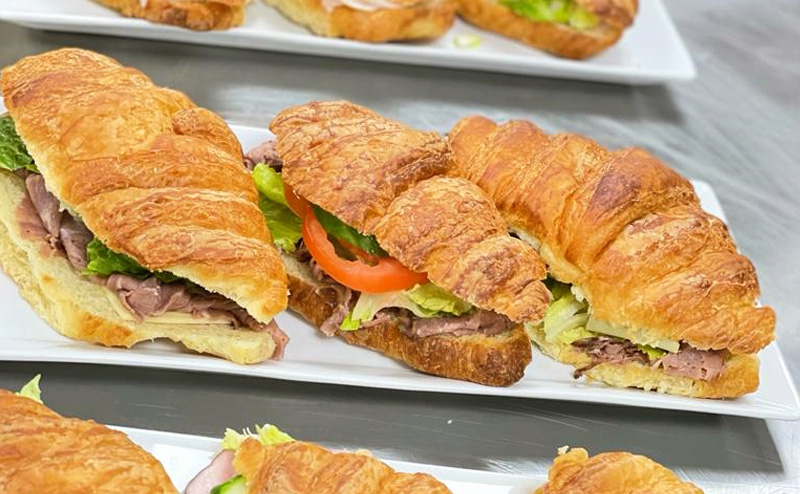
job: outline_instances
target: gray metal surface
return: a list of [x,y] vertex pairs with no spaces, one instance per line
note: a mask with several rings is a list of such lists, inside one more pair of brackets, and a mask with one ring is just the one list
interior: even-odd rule
[[[800,379],[800,303],[800,143],[800,56],[797,51],[800,2],[787,0],[756,7],[749,0],[672,0],[668,6],[697,63],[700,78],[688,84],[639,88],[231,50],[112,38],[35,32],[0,22],[0,66],[23,56],[66,45],[95,49],[145,71],[158,83],[182,89],[196,101],[234,122],[264,126],[280,108],[314,99],[347,98],[416,126],[445,132],[461,116],[479,112],[497,119],[530,118],[552,131],[584,132],[612,148],[634,144],[646,147],[687,175],[711,182],[720,197],[740,247],[758,267],[764,301],[778,310],[778,336],[796,382]],[[46,374],[47,403],[63,413],[121,425],[217,436],[225,426],[238,427],[268,420],[299,436],[346,447],[366,447],[386,457],[470,468],[529,473],[543,473],[559,445],[582,445],[593,451],[624,449],[649,455],[702,485],[711,493],[800,493],[800,424],[687,413],[531,400],[409,393],[236,377],[86,365],[0,363],[0,388],[18,387],[37,371]]]

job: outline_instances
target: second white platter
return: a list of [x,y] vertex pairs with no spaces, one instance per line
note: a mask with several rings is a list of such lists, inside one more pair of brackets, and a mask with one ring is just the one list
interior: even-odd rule
[[[460,20],[440,39],[428,42],[375,44],[315,36],[302,27],[292,23],[259,0],[248,5],[245,25],[227,31],[215,32],[196,32],[124,17],[89,0],[0,0],[0,19],[36,29],[109,35],[249,49],[273,51],[417,65],[632,84],[646,84],[690,80],[696,76],[695,66],[664,5],[661,0],[641,0],[639,13],[633,25],[616,45],[590,60],[576,61],[558,58],[508,38],[476,28]],[[473,49],[457,48],[455,41],[458,36],[478,37],[480,44]]]

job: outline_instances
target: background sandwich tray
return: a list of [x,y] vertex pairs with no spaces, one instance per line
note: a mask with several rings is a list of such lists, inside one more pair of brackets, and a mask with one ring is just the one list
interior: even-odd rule
[[[574,61],[557,58],[513,40],[479,29],[459,20],[444,37],[431,42],[374,44],[319,37],[285,19],[276,11],[257,0],[248,5],[244,26],[227,31],[201,33],[124,17],[89,0],[0,0],[0,19],[38,29],[143,38],[221,46],[429,66],[633,84],[646,84],[690,80],[696,76],[695,67],[661,0],[641,0],[639,13],[634,24],[617,44],[589,61]],[[476,48],[457,48],[454,39],[464,35],[478,35],[482,43]]]
[[[66,338],[57,333],[41,320],[19,295],[15,284],[4,275],[0,275],[0,300],[4,301],[0,315],[0,361],[75,362],[161,368],[265,377],[279,379],[392,389],[590,402],[788,420],[800,419],[800,400],[776,342],[761,352],[761,387],[756,393],[734,400],[710,400],[685,398],[631,389],[612,388],[599,383],[572,380],[572,366],[555,362],[534,349],[533,360],[521,381],[507,388],[498,388],[425,375],[372,351],[349,345],[339,338],[327,338],[294,314],[284,312],[277,317],[278,323],[291,338],[284,360],[247,366],[237,365],[218,358],[191,353],[177,345],[159,341],[140,344],[131,349],[108,348]],[[248,149],[270,138],[269,130],[232,125],[244,148]],[[724,213],[711,187],[703,182],[693,181],[705,210],[724,219]]]
[[[119,427],[112,427],[125,433],[136,443],[148,451],[162,463],[176,487],[182,491],[190,480],[205,466],[219,449],[220,439],[149,430]],[[383,460],[398,471],[413,473],[418,472],[431,474],[449,487],[453,494],[528,494],[547,480],[544,476],[527,476],[462,469],[407,462]],[[300,436],[296,431],[287,431],[288,433]]]

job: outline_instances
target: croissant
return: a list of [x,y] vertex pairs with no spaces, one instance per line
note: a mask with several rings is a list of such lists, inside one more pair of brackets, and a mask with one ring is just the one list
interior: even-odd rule
[[[426,273],[429,281],[483,310],[495,312],[517,322],[541,320],[551,295],[541,281],[547,273],[533,248],[508,236],[503,219],[481,190],[466,180],[442,177],[449,165],[449,148],[437,134],[419,132],[349,102],[316,102],[282,111],[270,124],[276,136],[275,149],[283,160],[282,177],[295,192],[364,234],[373,235],[386,252],[412,271]],[[386,325],[339,333],[348,341],[378,349],[429,373],[498,384],[497,379],[486,374],[487,365],[503,371],[502,383],[519,379],[529,359],[521,329],[511,329],[515,337],[474,335],[460,337],[474,340],[464,349],[448,350],[459,344],[452,334],[411,339]],[[321,317],[310,306],[321,305],[309,295],[317,290],[302,288],[300,268],[290,269],[291,306],[319,325]]]
[[646,457],[623,452],[603,453],[590,458],[585,449],[577,448],[558,455],[548,475],[548,482],[536,490],[533,494],[703,494],[702,490],[691,484],[680,480],[673,472]]
[[[0,210],[4,230],[0,261],[34,306],[55,328],[69,336],[110,345],[130,346],[138,341],[166,337],[183,342],[188,347],[246,364],[279,355],[287,337],[270,320],[285,307],[287,295],[286,274],[257,204],[258,194],[242,163],[242,151],[235,136],[220,117],[193,104],[184,94],[155,86],[145,75],[96,53],[75,49],[64,49],[26,58],[2,71],[2,93],[14,124],[44,181],[38,192],[32,188],[30,175],[24,181],[12,173],[0,172],[5,204]],[[189,297],[182,310],[213,315],[222,311],[236,315],[237,321],[258,331],[235,331],[228,323],[193,321],[178,325],[151,321],[132,308],[139,320],[122,320],[107,302],[107,289],[79,274],[85,249],[72,252],[67,237],[59,239],[71,263],[47,250],[46,239],[32,234],[17,219],[32,202],[46,226],[50,217],[39,203],[55,203],[62,231],[68,221],[80,225],[114,252],[126,255],[151,272],[165,272],[187,279],[206,290],[202,307],[192,308],[194,288],[176,292],[175,297]],[[153,290],[178,290],[174,285],[157,285]]]
[[[638,0],[571,0],[552,4],[549,16],[540,17],[542,9],[535,7],[529,8],[530,2],[523,0],[458,0],[458,14],[468,22],[482,28],[516,39],[540,49],[561,57],[580,60],[595,56],[616,43],[621,37],[626,29],[631,26],[638,11]],[[552,12],[560,8],[561,12]]]
[[76,494],[89,492],[105,494],[134,491],[143,494],[177,494],[165,470],[157,460],[130,440],[124,433],[110,429],[95,422],[63,417],[34,400],[16,395],[8,391],[0,390],[0,488],[0,492],[19,494],[40,494],[45,493]]
[[[572,285],[572,291],[589,305],[587,329],[624,338],[627,342],[604,337],[579,340],[573,344],[560,343],[546,336],[541,326],[531,330],[532,337],[548,355],[578,367],[581,373],[617,386],[633,386],[681,395],[704,397],[735,397],[755,390],[758,385],[758,360],[754,354],[774,339],[775,314],[771,308],[757,306],[758,284],[754,268],[748,259],[738,253],[723,221],[703,211],[690,182],[642,149],[610,151],[584,137],[573,135],[548,135],[529,121],[512,121],[500,126],[483,117],[470,117],[458,122],[448,138],[454,152],[453,174],[473,180],[495,201],[511,230],[537,247],[553,279]],[[652,361],[632,343],[667,347],[669,353]]]
[[243,23],[245,6],[251,0],[94,0],[99,3],[120,12],[123,16],[142,18],[154,22],[173,25],[199,31],[214,30],[223,30],[238,26]]
[[254,494],[270,492],[279,492],[289,494],[355,494],[359,493],[406,494],[448,494],[452,491],[430,475],[420,473],[410,474],[397,472],[389,466],[366,453],[332,452],[320,446],[311,443],[296,441],[264,447],[255,439],[248,437],[237,450],[233,463],[235,470],[247,480],[247,493]]
[[307,27],[310,31],[321,36],[336,37],[372,42],[380,42],[404,40],[433,39],[442,36],[453,24],[456,12],[455,0],[370,0],[354,2],[349,0],[264,0],[267,4],[275,7],[290,20]]

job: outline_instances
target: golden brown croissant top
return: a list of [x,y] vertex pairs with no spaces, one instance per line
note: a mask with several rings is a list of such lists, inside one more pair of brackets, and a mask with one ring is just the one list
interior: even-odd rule
[[234,461],[235,470],[246,478],[249,494],[258,494],[272,492],[291,494],[450,494],[451,490],[429,475],[400,473],[366,453],[332,452],[312,443],[297,441],[268,446],[263,446],[257,439],[247,438],[238,449]]
[[602,22],[615,26],[623,28],[630,26],[632,24],[638,10],[638,0],[576,0],[576,3],[598,16]]
[[249,0],[106,0],[94,0],[118,11],[124,16],[144,18],[150,21],[178,26],[196,30],[217,30],[228,29],[242,24],[244,20],[244,8]]
[[465,180],[435,176],[446,172],[449,162],[449,148],[437,134],[420,132],[348,102],[316,102],[282,111],[272,122],[271,129],[276,135],[276,149],[284,160],[283,177],[298,193],[362,232],[374,235],[385,250],[412,270],[427,273],[430,280],[479,307],[501,313],[516,321],[540,320],[551,298],[542,281],[546,274],[544,266],[533,249],[508,235],[503,219],[482,191]]
[[692,484],[683,482],[670,470],[646,457],[623,452],[616,452],[600,454],[590,458],[585,449],[578,448],[557,456],[548,475],[548,483],[536,490],[533,494],[703,494],[702,490]]
[[116,494],[122,492],[135,492],[143,494],[177,494],[162,465],[148,453],[135,444],[124,434],[93,422],[63,417],[39,403],[0,389],[0,492],[19,494],[41,494],[45,493],[80,494],[90,492],[100,494]]
[[19,133],[45,179],[48,189],[78,213],[91,231],[113,250],[130,255],[150,270],[167,270],[234,300],[256,318],[265,323],[286,306],[287,290],[286,274],[257,204],[257,191],[242,163],[241,145],[222,119],[209,111],[195,106],[183,93],[155,86],[145,75],[102,55],[78,49],[63,49],[23,59],[2,71],[2,94]]
[[759,291],[755,270],[748,259],[738,254],[724,222],[702,210],[690,182],[643,150],[635,148],[611,151],[584,137],[573,135],[549,135],[527,121],[512,121],[500,126],[483,117],[469,117],[459,122],[449,135],[455,158],[453,173],[478,183],[495,202],[512,229],[523,231],[541,244],[539,251],[556,279],[579,286],[590,303],[595,317],[628,327],[640,328],[654,337],[685,341],[699,349],[727,349],[734,353],[754,353],[774,339],[775,314],[770,307],[755,307]]

